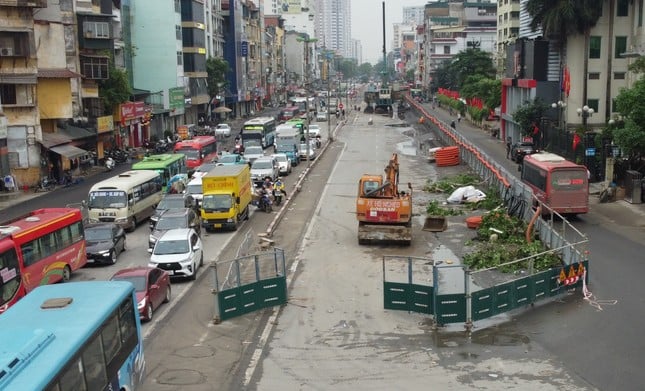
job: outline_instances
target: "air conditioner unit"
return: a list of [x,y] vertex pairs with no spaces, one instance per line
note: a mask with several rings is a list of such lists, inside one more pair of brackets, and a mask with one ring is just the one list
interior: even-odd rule
[[5,48],[0,48],[0,56],[12,56],[14,55],[14,51],[12,47],[7,47]]

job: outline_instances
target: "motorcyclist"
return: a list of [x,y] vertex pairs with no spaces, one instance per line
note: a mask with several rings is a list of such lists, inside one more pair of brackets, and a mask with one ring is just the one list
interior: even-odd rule
[[273,184],[273,189],[274,193],[277,191],[284,195],[286,198],[287,196],[287,194],[285,190],[284,191],[285,186],[281,179],[279,177]]

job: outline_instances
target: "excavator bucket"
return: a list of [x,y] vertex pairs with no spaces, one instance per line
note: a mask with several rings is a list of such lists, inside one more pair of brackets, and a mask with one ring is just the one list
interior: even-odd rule
[[358,243],[362,245],[367,244],[387,244],[410,245],[412,240],[411,227],[404,225],[378,225],[360,224],[358,230]]

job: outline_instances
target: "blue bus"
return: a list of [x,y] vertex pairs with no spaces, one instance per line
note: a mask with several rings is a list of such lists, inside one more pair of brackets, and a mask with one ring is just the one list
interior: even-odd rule
[[143,379],[145,368],[141,329],[134,286],[130,282],[117,281],[72,282],[41,286],[35,289],[0,316],[0,390],[92,391],[123,390],[134,391]]
[[261,145],[263,149],[274,144],[276,131],[276,120],[271,117],[258,117],[245,122],[241,131],[241,137],[242,145],[246,147],[252,145]]

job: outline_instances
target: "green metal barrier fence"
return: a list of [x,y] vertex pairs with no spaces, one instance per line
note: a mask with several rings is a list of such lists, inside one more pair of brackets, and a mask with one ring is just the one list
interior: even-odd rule
[[286,265],[284,251],[275,247],[274,250],[245,256],[232,260],[214,263],[210,266],[214,269],[214,283],[215,307],[214,322],[216,323],[261,309],[287,303]]

